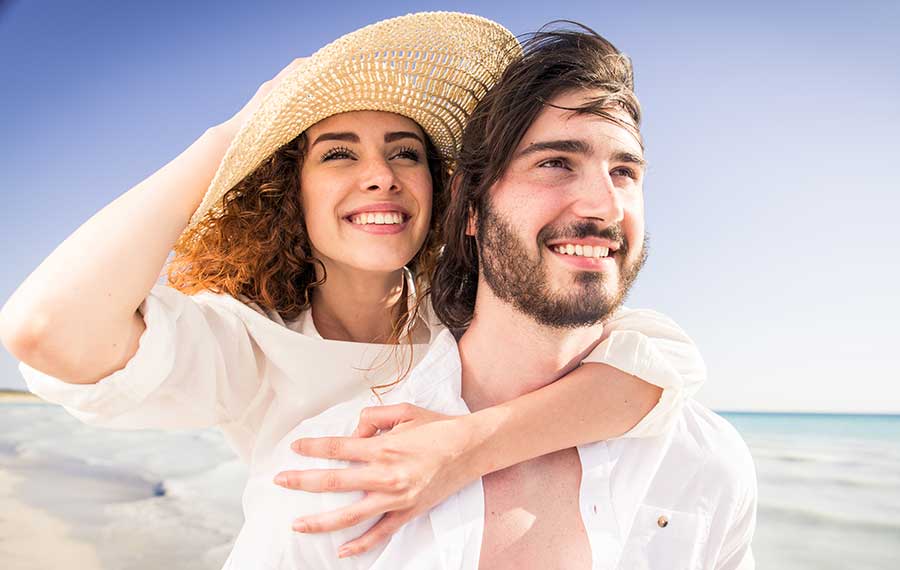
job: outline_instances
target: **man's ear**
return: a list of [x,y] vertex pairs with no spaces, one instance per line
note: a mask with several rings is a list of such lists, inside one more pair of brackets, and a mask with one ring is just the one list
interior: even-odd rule
[[[477,215],[473,207],[470,205],[468,209],[466,232],[466,235],[474,237],[477,233]],[[455,197],[457,194],[461,182],[461,178],[453,175],[450,185],[451,195]]]
[[477,217],[477,213],[474,208],[470,206],[468,212],[466,232],[466,236],[471,236],[473,237],[477,235],[477,225],[478,221]]

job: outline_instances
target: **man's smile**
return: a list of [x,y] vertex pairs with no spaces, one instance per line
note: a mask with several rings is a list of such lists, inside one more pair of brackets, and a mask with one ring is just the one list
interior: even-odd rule
[[608,247],[577,244],[573,243],[563,243],[549,246],[551,250],[557,253],[565,255],[572,255],[589,258],[595,258],[608,257],[610,250]]
[[551,240],[545,245],[553,254],[567,264],[583,270],[604,271],[610,270],[615,263],[615,256],[621,245],[611,240],[592,236],[584,238],[560,238]]

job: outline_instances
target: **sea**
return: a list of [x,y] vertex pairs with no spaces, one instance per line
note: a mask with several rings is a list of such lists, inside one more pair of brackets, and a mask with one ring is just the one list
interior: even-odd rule
[[[80,423],[60,408],[46,403],[0,403],[0,468],[19,477],[15,498],[64,520],[71,527],[72,537],[95,545],[103,567],[113,570],[219,569],[242,522],[240,497],[246,472],[217,431],[170,432],[101,430]],[[759,483],[758,523],[753,548],[759,570],[885,570],[900,567],[900,416],[808,414],[722,413],[746,439],[755,461]]]

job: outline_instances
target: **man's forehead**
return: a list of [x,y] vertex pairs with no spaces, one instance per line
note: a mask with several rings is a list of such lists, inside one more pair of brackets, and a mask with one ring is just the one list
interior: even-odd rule
[[548,101],[535,119],[526,131],[515,152],[515,156],[519,156],[529,146],[553,140],[576,140],[584,142],[591,152],[599,150],[598,146],[605,148],[615,147],[619,151],[624,151],[639,157],[643,156],[642,146],[635,132],[625,126],[634,124],[631,118],[624,110],[613,108],[603,110],[623,125],[606,117],[587,111],[577,111],[595,99],[598,94],[591,91],[577,91],[564,93]]
[[573,89],[559,93],[545,103],[548,106],[552,106],[564,108],[578,108],[583,106],[591,101],[602,97],[606,92],[596,89]]

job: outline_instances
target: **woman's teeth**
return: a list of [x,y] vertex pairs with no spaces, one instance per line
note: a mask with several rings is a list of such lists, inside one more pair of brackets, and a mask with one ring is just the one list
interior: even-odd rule
[[350,217],[351,223],[359,225],[378,224],[399,224],[403,222],[403,214],[399,212],[378,212],[376,213],[363,213],[354,215]]
[[570,255],[595,258],[606,257],[609,255],[609,248],[598,246],[585,245],[563,244],[559,244],[551,247],[552,251],[565,255]]

